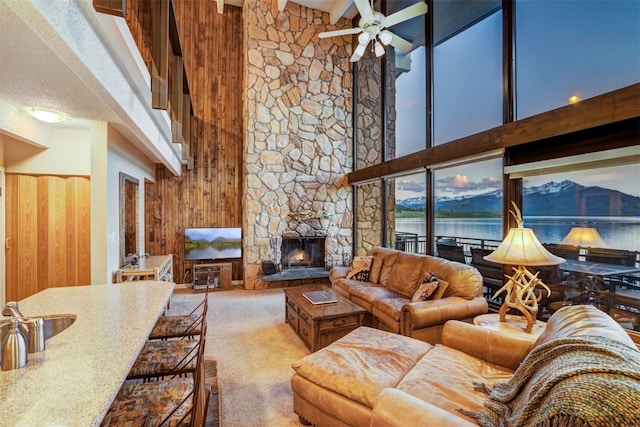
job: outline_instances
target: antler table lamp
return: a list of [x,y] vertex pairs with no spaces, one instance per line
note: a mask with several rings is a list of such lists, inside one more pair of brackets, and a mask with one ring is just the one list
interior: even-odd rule
[[517,227],[510,230],[504,240],[495,251],[483,258],[488,261],[509,265],[517,265],[513,269],[514,273],[512,276],[504,275],[510,280],[493,296],[494,300],[499,294],[506,292],[505,300],[499,310],[500,322],[506,321],[506,315],[509,308],[515,309],[521,312],[527,321],[525,332],[531,332],[538,308],[538,302],[542,297],[542,291],[536,296],[534,291],[537,286],[546,289],[548,297],[551,290],[537,277],[540,272],[533,273],[527,270],[525,266],[545,266],[556,265],[566,261],[562,258],[554,255],[545,249],[536,237],[532,230],[524,227],[520,209],[513,203],[515,212],[511,211],[517,223]]

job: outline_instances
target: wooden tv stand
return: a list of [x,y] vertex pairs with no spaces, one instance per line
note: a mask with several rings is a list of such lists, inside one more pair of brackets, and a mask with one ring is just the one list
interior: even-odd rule
[[216,263],[194,264],[193,269],[193,282],[192,287],[194,291],[200,291],[227,290],[231,288],[232,274],[232,262],[220,262]]

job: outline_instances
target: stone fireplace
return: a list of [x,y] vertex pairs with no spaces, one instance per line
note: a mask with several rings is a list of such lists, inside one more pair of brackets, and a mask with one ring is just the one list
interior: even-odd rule
[[[343,19],[331,25],[329,14],[288,2],[284,10],[279,12],[276,1],[262,0],[246,0],[243,9],[243,19],[246,24],[244,42],[246,59],[244,105],[244,179],[245,201],[243,229],[244,284],[246,289],[260,289],[272,286],[261,273],[262,261],[273,260],[282,265],[283,272],[325,270],[325,256],[343,259],[344,254],[351,255],[353,214],[352,189],[345,176],[352,171],[353,161],[352,125],[353,79],[350,58],[352,51],[351,38],[318,39],[317,32],[351,27],[351,21]],[[317,254],[307,254],[313,268],[306,268],[308,261],[295,254],[290,264],[285,258],[286,237],[318,250]],[[275,256],[271,240],[281,236],[283,241],[281,256]],[[279,278],[290,286],[299,282]]]

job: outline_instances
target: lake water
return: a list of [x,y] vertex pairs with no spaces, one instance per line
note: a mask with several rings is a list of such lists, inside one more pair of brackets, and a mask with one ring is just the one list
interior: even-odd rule
[[[608,248],[640,251],[640,217],[528,217],[524,216],[525,227],[532,229],[540,241],[544,243],[560,243],[572,227],[584,225],[596,228],[604,241]],[[452,236],[479,239],[490,239],[500,241],[502,237],[502,218],[453,218],[451,219],[436,219],[435,224],[435,235]],[[425,220],[416,218],[404,218],[396,220],[396,231],[415,233],[423,237],[426,233]]]

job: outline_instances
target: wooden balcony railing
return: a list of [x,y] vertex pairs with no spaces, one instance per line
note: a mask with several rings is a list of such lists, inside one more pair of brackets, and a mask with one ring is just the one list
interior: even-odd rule
[[172,0],[93,0],[95,11],[125,18],[134,40],[151,76],[150,88],[153,108],[167,110],[172,122],[172,142],[182,144],[183,161],[191,160],[191,127],[192,107],[188,81],[183,60],[182,48],[178,32],[176,15]]

